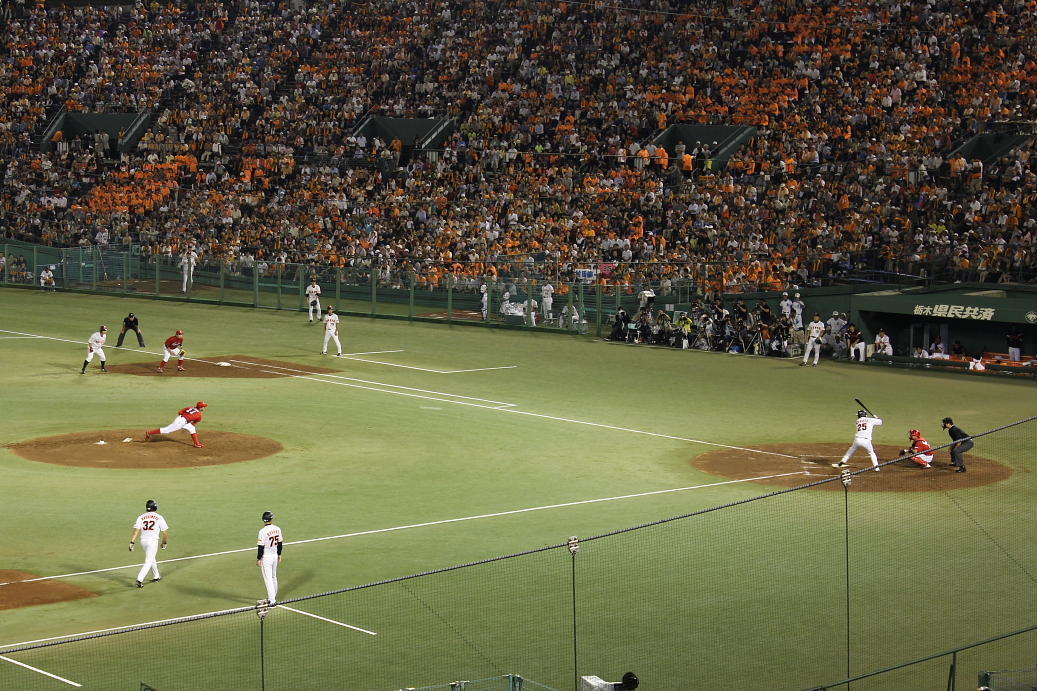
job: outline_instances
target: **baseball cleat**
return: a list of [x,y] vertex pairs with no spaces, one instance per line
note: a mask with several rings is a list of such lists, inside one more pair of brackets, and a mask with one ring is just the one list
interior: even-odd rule
[[339,353],[335,356],[338,357],[343,357],[345,356],[341,353]]
[[837,468],[848,467],[848,464],[840,462],[841,463],[837,463],[831,464],[831,466]]
[[160,373],[164,373],[164,368],[160,368],[162,367],[156,369],[156,372],[162,374]]
[[152,579],[151,580],[152,583],[159,582],[161,579],[161,577],[156,577]]
[[325,352],[321,352],[320,355],[327,355],[327,353]]
[[144,586],[143,582],[139,580],[138,580],[136,581],[135,581],[137,588],[143,588]]
[[145,431],[144,434],[144,441],[149,441],[151,437],[150,433],[147,431]]
[[959,467],[958,468],[955,472],[959,473],[966,472],[966,468],[963,466]]
[[177,370],[179,372],[183,372],[187,370],[183,367],[178,365]]
[[877,472],[881,471],[880,470],[880,467],[877,466],[873,469]]
[[101,372],[104,373],[108,373],[109,370],[106,368],[101,368]]
[[81,370],[80,374],[83,375],[85,375],[85,370]]
[[204,448],[204,444],[200,443],[196,443],[192,446],[194,446],[194,448]]

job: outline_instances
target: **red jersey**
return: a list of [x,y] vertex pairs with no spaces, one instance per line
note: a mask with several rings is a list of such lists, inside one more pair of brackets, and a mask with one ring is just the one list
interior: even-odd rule
[[174,335],[169,338],[165,340],[165,347],[170,350],[181,347],[183,343],[183,337]]
[[920,437],[913,440],[910,449],[910,451],[922,454],[930,454],[932,449],[932,448],[928,441]]
[[202,420],[202,412],[197,407],[191,406],[180,410],[178,415],[193,424],[199,424]]

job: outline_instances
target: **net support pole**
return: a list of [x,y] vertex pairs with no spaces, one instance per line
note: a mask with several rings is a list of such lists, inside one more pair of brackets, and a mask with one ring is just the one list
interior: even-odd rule
[[413,322],[414,312],[415,287],[416,279],[416,274],[412,271],[408,271],[408,320]]
[[32,262],[33,270],[32,275],[30,278],[30,286],[34,283],[38,283],[38,276],[41,271],[38,267],[38,248],[34,243],[32,250]]
[[306,278],[303,264],[299,265],[298,274],[298,311],[302,311],[306,308],[305,299]]
[[376,262],[372,262],[370,270],[370,298],[371,300],[370,313],[373,317],[377,312],[377,281],[379,269],[379,264]]
[[[844,488],[844,560],[845,582],[845,613],[846,635],[846,677],[851,678],[851,616],[850,585],[849,512],[848,506],[849,504],[848,495],[849,488],[852,483],[852,476],[844,470],[841,481]],[[845,688],[851,688],[848,683]]]
[[335,298],[338,308],[341,309],[341,305],[337,304],[341,302],[341,291],[342,275],[342,271],[341,267],[336,267],[335,274]]
[[252,267],[253,299],[253,307],[257,308],[260,306],[259,301],[259,279],[258,264],[253,263]]
[[225,269],[226,265],[224,260],[221,259],[219,267],[219,284],[218,303],[222,305],[224,300],[225,282]]
[[276,307],[279,311],[282,307],[282,292],[283,276],[285,265],[282,263],[278,263],[277,274],[276,297]]
[[130,252],[127,251],[122,254],[123,260],[123,265],[122,288],[123,294],[128,293],[129,289],[128,283],[130,270]]
[[569,551],[571,555],[571,592],[572,612],[571,616],[572,626],[572,662],[574,686],[574,691],[579,691],[580,679],[578,661],[577,611],[576,570],[576,557],[580,548],[579,538],[576,536],[571,536],[567,542]]

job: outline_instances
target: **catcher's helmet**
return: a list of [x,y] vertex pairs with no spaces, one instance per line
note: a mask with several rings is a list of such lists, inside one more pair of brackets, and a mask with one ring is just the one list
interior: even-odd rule
[[208,405],[208,404],[203,401],[198,401],[195,406],[196,408],[201,409],[209,406]]
[[273,513],[269,511],[265,511],[262,515],[262,522],[272,522],[275,517]]
[[861,409],[857,411],[857,416],[858,418],[867,416],[867,412],[865,410]]
[[175,335],[179,336],[183,335],[183,331],[178,329],[178,330],[175,331]]
[[922,437],[922,436],[921,432],[917,429],[911,429],[909,432],[909,438],[913,439],[917,439]]
[[153,499],[149,499],[146,503],[146,511],[158,511],[158,504]]

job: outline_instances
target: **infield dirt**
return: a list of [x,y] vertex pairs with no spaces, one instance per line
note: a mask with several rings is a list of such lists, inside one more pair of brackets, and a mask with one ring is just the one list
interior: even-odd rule
[[22,582],[37,577],[33,574],[15,570],[0,570],[0,597],[0,610],[61,602],[92,597],[97,597],[96,593],[63,582],[52,580],[36,580],[29,582]]
[[284,448],[277,441],[263,437],[216,430],[199,431],[206,448],[194,448],[192,440],[186,431],[152,437],[150,441],[144,441],[144,432],[138,428],[81,432],[34,439],[7,445],[15,454],[30,460],[59,465],[116,469],[160,469],[196,467],[234,463],[260,459],[280,452]]
[[[759,484],[782,487],[795,487],[840,476],[841,470],[830,466],[838,461],[849,445],[836,443],[786,444],[761,445],[747,449],[724,448],[702,454],[692,460],[692,466],[709,473],[730,479],[748,479]],[[1012,469],[996,461],[967,453],[966,473],[955,473],[947,452],[938,452],[930,469],[924,469],[909,460],[900,461],[883,467],[879,472],[868,471],[853,475],[853,489],[860,491],[926,492],[968,488],[993,484],[1006,479],[1013,473]],[[898,458],[899,447],[888,445],[874,445],[880,463]],[[850,461],[848,470],[856,471],[872,467],[865,452],[859,451]],[[815,490],[842,490],[842,482],[832,481],[814,485]]]

